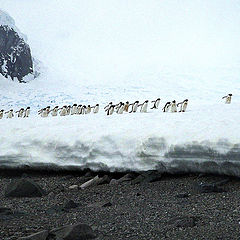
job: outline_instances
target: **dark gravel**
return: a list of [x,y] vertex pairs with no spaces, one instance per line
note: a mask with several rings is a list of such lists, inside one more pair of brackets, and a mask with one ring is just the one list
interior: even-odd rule
[[[97,175],[81,173],[75,174],[51,173],[33,174],[29,173],[23,177],[29,178],[40,185],[48,194],[42,197],[28,198],[8,198],[4,196],[5,189],[12,179],[20,178],[20,176],[11,176],[6,173],[0,177],[0,208],[7,208],[0,212],[0,239],[7,240],[14,240],[44,230],[48,230],[68,224],[84,223],[90,225],[101,240],[125,240],[178,239],[239,239],[240,235],[240,180],[235,178],[225,180],[225,176],[197,175],[163,175],[158,181],[150,183],[144,181],[139,184],[133,184],[129,181],[113,184],[106,184],[90,187],[84,190],[77,188],[70,190],[70,186],[79,185]],[[204,184],[213,184],[222,182],[221,187],[225,191],[219,192],[201,193],[196,186]],[[110,176],[110,178],[120,179],[124,174],[119,174],[115,176]]]

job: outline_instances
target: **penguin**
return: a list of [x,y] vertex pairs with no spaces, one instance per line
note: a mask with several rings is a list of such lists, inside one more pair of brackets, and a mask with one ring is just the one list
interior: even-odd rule
[[71,115],[77,114],[77,104],[73,104],[72,108],[71,109]]
[[4,109],[0,110],[0,119],[2,119],[4,114],[4,110],[2,110]]
[[47,108],[43,108],[41,112],[38,114],[41,114],[41,117],[45,117],[43,118],[48,117],[48,113],[49,115],[48,110]]
[[149,109],[158,109],[159,104],[161,99],[159,98],[158,98],[154,101],[150,101],[155,104],[153,106],[152,108]]
[[178,112],[185,112],[188,104],[188,99],[185,99],[184,101],[177,104],[177,108],[180,104],[180,111]]
[[86,114],[87,108],[84,104],[82,107],[81,114],[84,114],[82,115]]
[[21,109],[15,112],[15,113],[19,113],[18,114],[17,116],[19,117],[23,117],[24,112],[24,108],[21,108]]
[[145,112],[146,114],[148,105],[148,101],[147,99],[144,103],[137,105],[140,106],[141,106],[140,112]]
[[82,110],[82,105],[78,105],[76,114],[81,114]]
[[91,112],[91,106],[89,104],[86,109],[86,114],[90,114]]
[[123,114],[124,108],[124,103],[121,102],[121,103],[118,108],[117,110],[117,114]]
[[48,106],[46,107],[47,115],[50,113],[50,106]]
[[128,100],[124,105],[124,111],[127,112],[128,112],[129,104]]
[[115,105],[115,109],[117,113],[120,107],[121,107],[123,103],[121,102],[119,102],[119,103]]
[[162,112],[168,112],[169,109],[171,105],[171,102],[167,102],[162,110],[164,111]]
[[13,118],[14,117],[13,110],[14,109],[11,109],[8,111],[4,113],[7,114],[7,118]]
[[177,112],[177,107],[176,102],[174,99],[171,104],[171,110],[172,114],[173,112]]
[[60,112],[60,116],[66,116],[67,112],[67,107],[65,104],[63,107],[58,110],[62,110]]
[[109,105],[109,108],[105,110],[107,113],[107,115],[112,115],[114,111],[115,105],[111,105],[110,107]]
[[24,111],[24,116],[22,117],[26,118],[24,117],[29,117],[30,113],[30,107],[27,107]]
[[129,106],[132,105],[132,110],[128,113],[137,112],[137,108],[138,108],[139,101],[135,101],[134,103],[130,104],[129,105]]
[[66,115],[70,115],[71,111],[71,107],[72,108],[70,104],[68,107],[67,105],[66,111]]
[[110,103],[104,107],[104,110],[108,109],[111,105],[112,106],[113,103],[112,102],[108,102]]
[[231,102],[232,94],[228,94],[227,96],[222,97],[222,99],[226,98],[225,104],[230,104]]
[[98,113],[99,109],[99,104],[96,104],[95,107],[91,107],[93,108],[93,112],[94,114]]
[[56,106],[51,110],[51,114],[53,117],[58,115],[58,110],[59,110],[58,106]]

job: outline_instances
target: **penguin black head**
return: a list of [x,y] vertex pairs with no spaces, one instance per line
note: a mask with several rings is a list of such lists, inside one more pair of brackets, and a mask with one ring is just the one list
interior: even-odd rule
[[184,102],[188,102],[188,99],[185,99]]
[[77,106],[77,104],[73,104],[73,106]]
[[30,109],[30,107],[25,108],[28,109]]
[[96,106],[99,106],[99,104],[96,104]]
[[126,104],[129,104],[129,101],[127,101]]
[[144,101],[147,103],[148,101],[149,100]]
[[176,103],[175,99],[174,101],[173,99],[172,103]]
[[45,107],[48,108],[50,108],[50,106]]
[[88,107],[91,107],[89,104]]
[[232,94],[227,94],[230,96],[232,96]]

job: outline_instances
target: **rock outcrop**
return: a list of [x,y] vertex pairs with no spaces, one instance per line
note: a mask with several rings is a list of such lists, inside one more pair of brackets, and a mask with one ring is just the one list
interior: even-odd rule
[[0,10],[0,74],[7,78],[11,78],[13,80],[16,78],[20,82],[24,82],[24,77],[29,74],[33,74],[33,60],[31,55],[31,51],[29,46],[26,42],[26,37],[15,27],[15,23],[13,19],[6,13]]

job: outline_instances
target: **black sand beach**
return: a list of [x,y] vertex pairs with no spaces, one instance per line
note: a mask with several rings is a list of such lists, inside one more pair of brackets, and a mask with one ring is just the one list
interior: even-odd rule
[[[119,179],[127,173],[97,173],[89,171],[79,172],[26,172],[2,171],[0,178],[0,197],[1,201],[0,208],[0,239],[7,240],[15,240],[42,231],[71,224],[84,223],[91,227],[97,239],[110,240],[175,239],[240,239],[240,180],[236,178],[231,178],[224,176],[196,174],[178,175],[161,175],[156,172],[141,173],[141,178],[137,172],[129,174],[123,182],[115,181],[100,185],[91,186],[84,189],[80,188],[81,184],[91,179],[98,174],[100,178],[107,174],[109,178],[105,177],[106,182],[112,179]],[[11,181],[17,181],[21,179],[29,179],[40,185],[46,192],[46,196],[38,197],[5,197],[5,190]],[[54,239],[49,235],[46,240]]]

